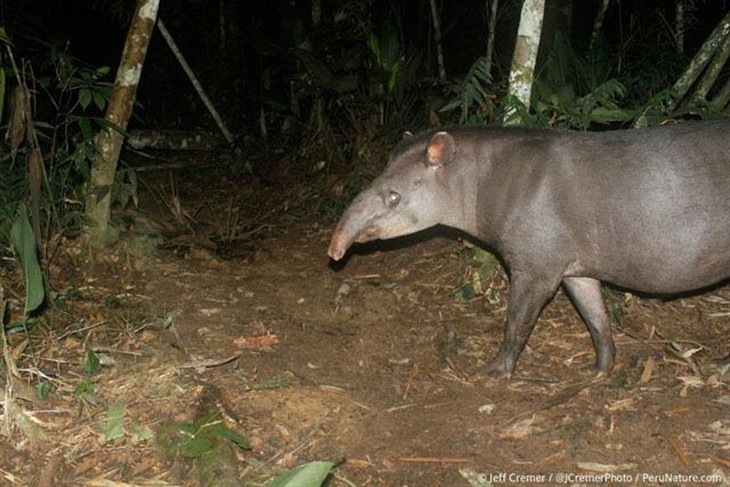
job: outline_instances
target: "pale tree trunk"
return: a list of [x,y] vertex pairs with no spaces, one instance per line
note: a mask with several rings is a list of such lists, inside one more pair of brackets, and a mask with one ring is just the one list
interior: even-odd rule
[[674,109],[676,105],[687,94],[694,83],[704,70],[720,47],[724,45],[728,36],[730,36],[730,13],[728,13],[713,31],[694,57],[687,69],[675,84],[674,89],[677,97],[676,102],[672,104],[670,108]]
[[430,0],[431,13],[434,30],[434,38],[436,47],[437,59],[437,63],[439,74],[439,79],[442,81],[446,81],[446,75],[442,43],[441,23],[436,3],[436,0]]
[[[529,111],[532,85],[534,80],[534,70],[540,41],[545,5],[545,0],[525,0],[522,7],[521,15],[511,68],[509,80],[509,94],[521,102],[525,109]],[[513,109],[506,112],[504,121],[505,125],[519,125],[522,121],[518,113]]]
[[595,19],[591,38],[590,45],[592,48],[600,32],[602,27],[605,14],[609,5],[609,0],[601,0],[599,7],[599,10]]
[[[126,129],[131,113],[149,42],[157,17],[159,6],[159,0],[139,0],[128,34],[105,117],[106,121],[122,130]],[[92,169],[86,196],[87,242],[94,248],[102,248],[110,242],[109,224],[111,195],[118,159],[123,141],[123,134],[111,128],[104,128],[98,135],[96,140],[97,154]]]
[[710,62],[702,77],[698,82],[692,98],[692,103],[698,105],[707,105],[707,96],[710,90],[717,80],[718,77],[730,56],[730,34],[727,34],[723,42],[718,48]]
[[488,34],[486,54],[487,74],[491,80],[491,76],[493,61],[493,57],[495,37],[497,14],[499,0],[487,0],[487,4],[486,6],[489,12]]
[[710,103],[711,108],[718,111],[723,110],[727,106],[730,101],[730,79],[725,82],[722,88],[718,91],[713,99]]

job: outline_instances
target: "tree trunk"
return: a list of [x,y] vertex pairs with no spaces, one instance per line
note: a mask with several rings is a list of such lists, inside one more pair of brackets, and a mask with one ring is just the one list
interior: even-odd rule
[[719,111],[723,110],[730,101],[730,79],[728,79],[720,90],[716,94],[714,98],[710,102],[710,107],[714,110]]
[[[540,41],[545,5],[545,0],[524,0],[513,57],[509,81],[509,94],[521,102],[529,111],[531,90],[534,79],[534,70]],[[514,125],[522,122],[515,109],[510,109],[505,114],[504,124],[509,125]]]
[[677,98],[670,108],[675,108],[676,104],[688,93],[691,87],[703,71],[717,50],[724,42],[726,37],[730,35],[730,13],[728,13],[713,31],[694,57],[686,71],[675,84],[674,88]]
[[710,90],[717,80],[718,77],[730,56],[730,34],[728,34],[714,55],[702,77],[698,82],[694,93],[692,96],[692,103],[698,105],[707,105],[707,96]]
[[436,0],[430,0],[431,13],[434,30],[434,37],[436,46],[437,58],[437,62],[439,74],[439,79],[442,81],[446,81],[446,75],[443,52],[441,32],[441,22],[436,4]]
[[595,19],[592,34],[590,43],[590,47],[593,46],[601,30],[606,11],[609,5],[609,0],[602,0],[599,6],[599,10]]
[[486,54],[487,74],[491,80],[492,66],[494,61],[493,57],[495,37],[497,14],[499,0],[487,0],[487,8],[489,12],[488,33]]
[[[106,121],[122,130],[126,129],[132,110],[144,60],[159,9],[159,0],[138,0],[136,11],[131,23],[105,117]],[[98,135],[96,140],[97,154],[91,172],[91,176],[86,196],[86,210],[88,242],[92,248],[102,248],[110,242],[109,222],[110,214],[111,190],[114,180],[118,159],[123,141],[123,135],[120,131],[105,127]]]

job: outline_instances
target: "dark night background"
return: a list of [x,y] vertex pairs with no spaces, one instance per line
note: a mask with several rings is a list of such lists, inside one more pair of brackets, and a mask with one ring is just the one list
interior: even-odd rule
[[[310,126],[313,99],[324,97],[326,118],[351,144],[354,132],[364,130],[347,119],[374,115],[367,110],[381,103],[390,104],[390,118],[385,120],[386,129],[425,126],[428,110],[442,106],[449,98],[446,85],[438,81],[429,2],[396,0],[322,1],[322,24],[312,28],[310,1],[162,1],[160,15],[232,131],[240,134],[260,132],[260,108],[264,107],[269,133],[289,133],[299,138]],[[568,34],[575,53],[599,64],[605,78],[617,78],[627,89],[623,107],[634,108],[670,86],[687,66],[689,60],[727,10],[726,0],[687,1],[685,53],[678,53],[672,38],[675,0],[611,1],[599,40],[589,54],[588,45],[599,2],[593,1],[548,0],[538,72],[545,68],[555,31]],[[2,2],[0,21],[13,41],[19,58],[44,61],[49,44],[64,46],[68,53],[93,66],[110,66],[107,80],[111,82],[121,51],[133,6],[132,2],[27,0]],[[215,129],[211,120],[158,31],[154,32],[138,94],[139,105],[130,127]],[[474,61],[486,51],[488,10],[485,0],[440,2],[446,74],[450,83],[464,76]],[[493,76],[490,93],[499,98],[505,90],[521,2],[505,0],[499,6]],[[412,62],[398,96],[373,88],[386,74],[376,66],[367,41],[373,33],[385,39],[388,26],[396,37],[396,55]],[[218,29],[222,7],[226,31],[226,44],[222,50]],[[330,85],[317,79],[318,68],[329,69]],[[345,88],[332,87],[338,80],[350,80]],[[573,6],[570,21],[560,12]],[[441,123],[456,121],[447,114],[439,118]],[[577,81],[572,82],[576,95],[583,95]],[[299,106],[293,108],[293,96]]]

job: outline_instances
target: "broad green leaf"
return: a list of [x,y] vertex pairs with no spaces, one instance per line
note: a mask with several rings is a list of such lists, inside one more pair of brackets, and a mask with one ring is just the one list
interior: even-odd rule
[[113,403],[108,407],[106,419],[101,420],[100,425],[100,429],[104,434],[103,440],[105,443],[124,436],[124,417],[126,410],[126,402],[122,401],[118,401]]
[[132,444],[139,444],[150,439],[154,438],[154,432],[148,427],[144,425],[140,425],[133,422],[131,426],[132,434]]
[[198,458],[212,448],[214,444],[213,441],[204,437],[198,436],[190,439],[190,440],[183,443],[180,448],[180,452],[184,457],[191,458]]
[[333,467],[335,463],[326,461],[314,461],[303,465],[279,477],[272,482],[269,487],[317,487],[321,486]]
[[15,251],[19,258],[22,264],[26,290],[26,298],[25,313],[26,315],[38,308],[44,300],[45,296],[45,291],[42,274],[37,255],[36,239],[29,221],[25,205],[21,204],[19,208],[19,214],[14,223],[11,230],[11,238]]
[[93,94],[94,103],[100,111],[102,111],[106,108],[107,101],[101,93],[95,91]]
[[611,109],[604,107],[597,107],[590,112],[590,119],[595,122],[602,123],[616,122],[628,120],[634,116],[630,112],[619,109]]
[[92,94],[91,90],[87,89],[84,88],[79,91],[79,102],[82,108],[86,109],[91,102],[92,100]]

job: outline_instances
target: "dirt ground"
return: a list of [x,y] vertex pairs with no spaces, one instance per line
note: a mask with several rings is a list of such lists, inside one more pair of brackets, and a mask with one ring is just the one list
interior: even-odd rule
[[[246,437],[252,449],[230,448],[233,470],[210,485],[228,485],[234,477],[249,485],[263,485],[280,472],[313,460],[338,461],[327,486],[554,485],[727,485],[730,474],[730,288],[726,285],[696,296],[667,300],[641,298],[615,290],[606,291],[607,304],[616,320],[617,365],[610,377],[597,379],[591,368],[595,356],[587,329],[562,291],[544,310],[510,381],[488,381],[481,375],[502,341],[507,291],[501,284],[490,296],[465,299],[459,288],[470,279],[470,252],[462,242],[436,234],[356,247],[342,265],[330,263],[325,251],[338,210],[332,208],[348,179],[313,172],[283,178],[232,177],[214,169],[142,174],[140,210],[116,217],[129,222],[124,240],[107,255],[92,258],[78,241],[63,242],[50,264],[55,306],[27,334],[17,327],[8,333],[9,350],[23,380],[5,391],[0,436],[0,485],[201,485],[201,466],[189,458],[165,456],[157,438],[170,421],[193,422],[202,410],[217,409],[227,427]],[[22,315],[22,283],[14,266],[2,268],[10,324]],[[111,437],[105,428],[112,404],[124,404],[123,431]],[[91,348],[101,363],[98,373],[85,369]],[[35,397],[39,382],[52,386],[45,401]]]

